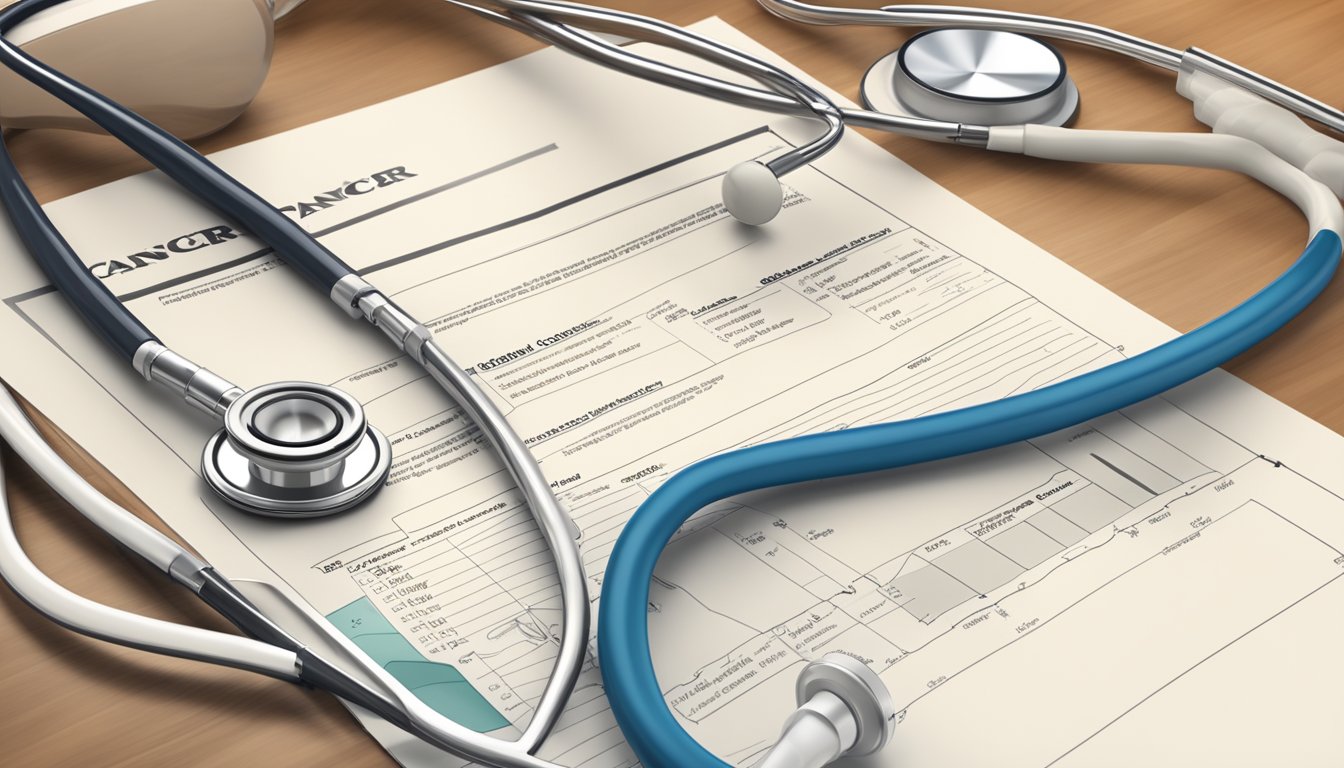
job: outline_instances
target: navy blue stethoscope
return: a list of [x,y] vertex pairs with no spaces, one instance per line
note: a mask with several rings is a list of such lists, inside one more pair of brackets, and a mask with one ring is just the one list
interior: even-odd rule
[[[763,162],[742,163],[724,175],[726,210],[748,224],[764,224],[778,213],[783,198],[779,178],[825,155],[850,124],[1040,158],[1085,162],[1180,164],[1246,173],[1292,201],[1308,218],[1310,240],[1300,257],[1273,282],[1219,318],[1158,347],[1066,381],[989,403],[897,422],[797,437],[718,454],[678,471],[640,506],[618,539],[604,575],[597,637],[603,684],[620,729],[645,766],[727,766],[692,738],[671,713],[655,675],[648,635],[649,586],[660,555],[684,522],[707,505],[748,491],[936,461],[1040,436],[1124,408],[1198,377],[1260,342],[1305,308],[1327,286],[1341,258],[1344,145],[1299,121],[1298,114],[1340,132],[1344,118],[1337,110],[1195,48],[1183,53],[1099,27],[1047,17],[935,6],[895,6],[875,11],[829,8],[788,0],[759,0],[768,10],[788,19],[818,24],[953,25],[916,35],[864,77],[864,109],[842,107],[779,68],[694,33],[649,18],[553,0],[451,0],[457,5],[622,72],[734,103],[817,119],[825,127],[815,140]],[[559,718],[584,660],[590,620],[586,579],[572,524],[530,454],[491,401],[436,343],[428,330],[280,212],[179,140],[137,115],[0,40],[0,62],[73,108],[148,159],[194,195],[239,222],[353,317],[371,322],[466,410],[505,460],[555,556],[565,611],[553,673],[531,721],[513,742],[472,732],[433,711],[320,620],[313,622],[325,641],[350,651],[356,669],[347,669],[267,615],[216,569],[92,489],[43,442],[11,397],[0,388],[0,435],[85,516],[231,620],[245,637],[153,620],[92,603],[57,586],[28,561],[0,502],[0,574],[32,606],[72,629],[118,643],[240,668],[323,688],[454,754],[500,768],[551,766],[535,755]],[[316,517],[355,508],[378,491],[387,477],[391,449],[355,399],[331,387],[281,381],[244,390],[168,349],[89,273],[37,204],[0,141],[0,199],[30,253],[92,327],[140,373],[222,424],[203,452],[201,477],[219,496],[245,512],[284,518]],[[828,653],[805,666],[798,680],[798,707],[761,767],[819,768],[840,757],[877,752],[890,738],[896,712],[877,674],[848,655]],[[1178,86],[1214,134],[1172,134],[1072,130],[1078,95],[1057,50],[1029,34],[1085,43],[1178,71]],[[589,30],[595,29],[679,48],[748,77],[754,87],[678,68],[639,55]],[[0,12],[1,35],[62,0],[23,0]]]

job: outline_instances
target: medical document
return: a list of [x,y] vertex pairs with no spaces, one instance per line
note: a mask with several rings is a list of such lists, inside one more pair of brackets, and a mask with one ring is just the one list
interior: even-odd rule
[[[724,170],[808,139],[814,123],[740,109],[647,84],[548,50],[420,92],[215,155],[215,160],[289,214],[422,321],[505,411],[576,521],[594,602],[616,537],[639,503],[679,468],[720,451],[792,436],[907,418],[1020,393],[1140,352],[1174,333],[853,133],[818,164],[788,176],[784,211],[764,228],[736,224],[719,202]],[[794,678],[805,661],[836,650],[868,661],[891,688],[900,717],[892,745],[866,766],[1340,765],[1344,641],[1344,440],[1228,375],[1217,372],[1173,393],[1060,433],[956,461],[748,495],[709,507],[685,526],[661,561],[648,606],[656,665],[667,703],[696,738],[739,766],[760,758],[792,708]],[[481,732],[518,733],[550,673],[559,618],[555,573],[534,522],[491,449],[424,372],[295,276],[257,239],[150,172],[53,203],[47,209],[94,272],[170,347],[244,387],[293,378],[330,383],[359,397],[396,454],[387,487],[371,504],[339,516],[297,523],[247,516],[212,497],[197,474],[202,445],[217,426],[138,378],[99,343],[5,232],[1,375],[99,459],[226,574],[268,580],[323,616],[431,706]],[[594,655],[544,756],[571,767],[614,768],[636,764],[607,708]],[[462,764],[384,724],[367,726],[404,765]],[[707,21],[700,30],[766,56],[770,53],[721,22]]]

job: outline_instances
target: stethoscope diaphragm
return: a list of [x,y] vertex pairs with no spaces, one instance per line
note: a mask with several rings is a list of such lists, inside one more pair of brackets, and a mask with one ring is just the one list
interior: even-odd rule
[[224,417],[225,426],[208,441],[202,457],[202,473],[207,483],[228,502],[250,513],[281,518],[313,517],[334,514],[350,508],[372,495],[387,479],[392,458],[388,440],[368,424],[361,404],[349,395],[332,387],[302,382],[283,382],[250,389],[231,404]]
[[873,63],[863,78],[861,89],[863,105],[869,110],[934,120],[986,126],[1032,124],[1062,126],[1071,124],[1078,112],[1079,94],[1061,54],[1050,43],[1012,32],[959,28],[939,28],[915,35],[897,50]]

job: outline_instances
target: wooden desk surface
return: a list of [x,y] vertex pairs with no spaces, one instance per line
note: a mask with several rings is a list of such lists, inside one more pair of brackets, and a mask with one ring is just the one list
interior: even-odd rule
[[[251,675],[153,656],[92,641],[46,622],[5,589],[0,596],[0,764],[130,766],[182,765],[375,766],[392,762],[331,698]],[[1255,184],[1224,175],[1180,169],[1058,166],[870,133],[888,149],[966,199],[1172,326],[1187,330],[1252,292],[1283,267],[1305,236],[1296,210]],[[272,75],[253,106],[235,125],[197,145],[207,153],[341,113],[446,80],[536,49],[534,42],[432,0],[312,0],[279,25]],[[994,0],[993,6],[1062,15],[1110,26],[1178,47],[1194,44],[1228,56],[1334,104],[1344,104],[1343,3],[1326,0],[1268,2],[1135,0],[1119,3],[1102,0]],[[150,615],[222,628],[220,621],[92,529],[8,453],[10,493],[20,535],[35,560],[68,587],[97,600]],[[1344,356],[1338,355],[1338,329],[1344,325],[1344,282],[1336,281],[1318,303],[1272,341],[1230,365],[1231,371],[1337,431],[1344,430]],[[769,17],[750,0],[620,1],[612,4],[683,24],[717,14],[853,99],[866,66],[905,36],[892,31],[800,27]],[[1198,130],[1188,105],[1174,93],[1170,76],[1115,57],[1064,46],[1084,97],[1080,128]],[[57,132],[30,132],[15,136],[11,147],[41,200],[51,200],[143,170],[146,164],[106,137]],[[136,502],[54,433],[76,464],[119,500]]]

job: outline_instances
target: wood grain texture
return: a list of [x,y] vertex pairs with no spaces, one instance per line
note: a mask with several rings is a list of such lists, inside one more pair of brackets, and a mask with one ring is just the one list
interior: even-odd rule
[[[387,766],[392,762],[331,698],[271,680],[113,647],[78,636],[46,622],[6,590],[0,592],[0,764],[20,766],[220,766],[247,763],[269,766]],[[870,133],[881,145],[977,206],[1172,326],[1186,331],[1253,291],[1278,272],[1303,241],[1304,226],[1296,210],[1255,184],[1222,174],[1181,169],[1058,166]],[[311,0],[278,27],[273,72],[253,107],[235,125],[197,144],[206,153],[296,127],[434,84],[534,50],[536,43],[433,0]],[[1334,104],[1344,103],[1343,3],[1332,0],[1232,2],[994,0],[994,7],[1067,16],[1117,28],[1178,47],[1193,44],[1226,55]],[[35,560],[63,584],[94,599],[162,618],[223,628],[221,622],[91,528],[7,452],[11,498],[20,535]],[[1344,284],[1337,282],[1280,336],[1228,366],[1234,373],[1337,431],[1344,429],[1344,356],[1338,355],[1338,329],[1344,325]],[[684,24],[717,14],[852,98],[866,66],[906,36],[898,31],[798,27],[767,16],[750,0],[619,1],[611,4]],[[1111,56],[1063,46],[1084,97],[1080,128],[1199,130],[1186,103],[1174,94],[1170,76]],[[145,163],[105,136],[30,131],[13,137],[11,148],[41,200],[51,200],[146,169]],[[102,488],[151,517],[130,495],[54,429],[51,440]]]

